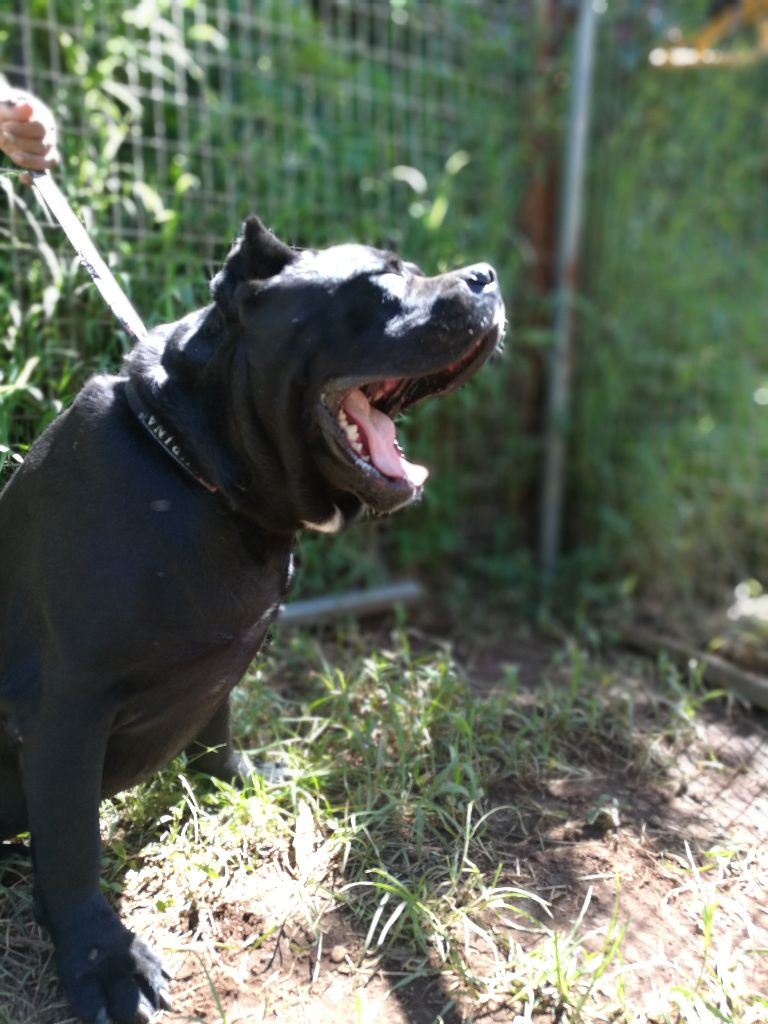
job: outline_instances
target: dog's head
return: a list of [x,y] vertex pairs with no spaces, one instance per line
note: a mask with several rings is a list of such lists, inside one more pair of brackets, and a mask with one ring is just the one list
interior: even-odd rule
[[322,250],[295,250],[283,244],[254,217],[246,221],[244,231],[212,285],[214,303],[229,325],[229,415],[238,438],[237,447],[265,479],[280,462],[283,478],[277,486],[292,492],[291,509],[299,509],[304,524],[325,531],[336,530],[365,506],[377,513],[388,513],[406,504],[420,493],[428,470],[406,460],[396,437],[395,418],[418,401],[450,392],[470,377],[498,345],[504,322],[504,309],[494,269],[484,262],[432,277],[391,253],[355,243]]

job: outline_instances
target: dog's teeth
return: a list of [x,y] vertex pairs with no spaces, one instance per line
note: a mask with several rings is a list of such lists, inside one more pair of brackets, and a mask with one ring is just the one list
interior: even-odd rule
[[344,410],[341,408],[337,416],[338,422],[344,427],[348,426],[349,421],[347,416]]

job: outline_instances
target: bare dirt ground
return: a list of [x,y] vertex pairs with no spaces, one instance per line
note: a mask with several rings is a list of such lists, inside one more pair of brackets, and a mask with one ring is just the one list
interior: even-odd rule
[[[483,845],[489,872],[501,865],[500,884],[521,886],[546,900],[551,916],[540,915],[548,928],[578,929],[586,947],[603,948],[607,937],[624,929],[620,957],[597,982],[609,999],[620,988],[637,1021],[658,1021],[660,993],[673,983],[692,984],[706,961],[721,967],[742,990],[768,993],[768,958],[754,954],[768,946],[768,715],[718,700],[695,719],[695,735],[665,777],[650,787],[609,755],[576,773],[551,769],[534,798],[536,813],[517,814],[517,805],[531,806],[531,796],[507,787],[489,795],[497,810]],[[175,1009],[162,1019],[170,1024],[252,1024],[274,1020],[286,1024],[415,1024],[560,1020],[556,1013],[520,1016],[520,999],[513,1006],[497,996],[466,1002],[458,978],[427,970],[413,949],[391,950],[386,960],[365,954],[364,939],[330,896],[345,882],[338,860],[310,833],[301,852],[265,843],[259,868],[246,877],[198,879],[207,896],[179,918],[157,913],[157,902],[183,865],[164,863],[161,854],[151,853],[122,880],[121,906],[128,924],[150,939],[166,958],[174,978]],[[0,981],[7,1005],[0,1007],[0,1024],[69,1024],[51,965],[48,942],[31,920],[28,867],[14,860],[5,867],[0,905],[4,959]],[[469,657],[469,672],[485,690],[500,664],[520,664],[523,681],[533,694],[548,651],[532,645]],[[534,923],[509,921],[522,956],[534,950],[541,937]],[[493,954],[477,935],[466,939],[479,971]],[[707,913],[715,915],[710,940],[706,934]]]

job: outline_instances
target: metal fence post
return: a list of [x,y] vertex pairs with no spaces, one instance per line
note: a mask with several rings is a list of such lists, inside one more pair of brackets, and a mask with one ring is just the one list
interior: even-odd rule
[[555,284],[554,340],[549,365],[545,453],[539,546],[540,566],[545,582],[550,582],[556,569],[561,541],[563,497],[566,462],[566,430],[570,404],[573,310],[580,231],[583,210],[584,180],[592,91],[596,13],[594,0],[581,0],[575,39],[570,106],[564,158],[564,173],[559,216],[560,223]]

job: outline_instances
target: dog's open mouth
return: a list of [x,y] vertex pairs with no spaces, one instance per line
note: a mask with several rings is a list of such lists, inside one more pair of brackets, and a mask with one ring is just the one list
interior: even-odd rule
[[[407,462],[397,438],[394,420],[375,403],[375,396],[380,390],[380,386],[376,384],[361,388],[351,389],[344,397],[335,419],[343,432],[350,448],[357,457],[385,478],[406,480],[415,488],[422,487],[428,475],[426,467]],[[400,387],[400,381],[388,382],[383,382]],[[366,391],[375,392],[370,398]]]
[[455,389],[475,372],[494,348],[500,331],[495,326],[491,331],[477,339],[460,358],[435,372],[413,377],[389,377],[362,382],[341,382],[326,390],[322,397],[323,419],[326,436],[336,451],[346,456],[347,460],[375,486],[404,492],[406,499],[423,487],[429,472],[427,468],[407,460],[397,437],[395,421],[398,414],[421,400],[445,394]]

